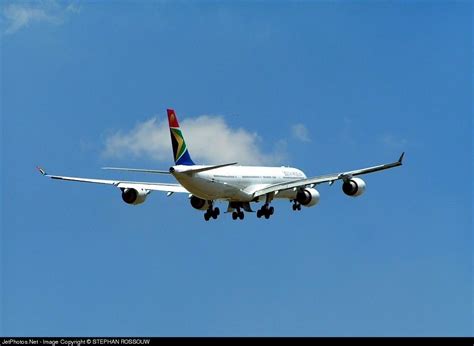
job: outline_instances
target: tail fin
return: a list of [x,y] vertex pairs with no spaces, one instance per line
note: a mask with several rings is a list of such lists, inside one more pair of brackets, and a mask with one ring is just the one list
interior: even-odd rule
[[168,109],[167,111],[170,130],[172,144],[175,163],[177,165],[185,165],[190,166],[195,165],[191,158],[188,150],[182,133],[179,127],[179,124],[174,110]]

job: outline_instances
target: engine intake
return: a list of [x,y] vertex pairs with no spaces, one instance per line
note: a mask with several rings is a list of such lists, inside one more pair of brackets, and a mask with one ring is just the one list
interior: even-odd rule
[[358,178],[353,178],[349,180],[344,182],[342,186],[342,189],[345,194],[352,197],[356,197],[361,195],[365,192],[366,184],[362,179]]
[[133,205],[137,205],[145,202],[146,198],[148,194],[148,191],[140,189],[139,190],[132,188],[127,188],[122,191],[122,198],[125,203]]
[[193,195],[190,199],[190,202],[193,208],[200,210],[206,210],[209,208],[209,204],[208,201],[205,200],[197,197]]
[[311,207],[317,204],[320,200],[320,195],[319,193],[316,189],[312,188],[307,188],[298,191],[296,197],[297,202],[306,207]]

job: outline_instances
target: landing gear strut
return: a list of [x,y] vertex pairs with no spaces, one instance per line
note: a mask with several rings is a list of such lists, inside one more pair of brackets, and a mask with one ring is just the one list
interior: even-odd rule
[[204,219],[207,221],[209,221],[211,217],[214,219],[218,219],[216,218],[220,215],[220,211],[218,207],[214,208],[212,202],[211,204],[210,202],[209,207],[205,213],[204,214]]
[[260,218],[263,216],[267,219],[269,219],[272,214],[273,216],[274,212],[274,207],[268,205],[270,204],[266,203],[262,206],[262,208],[257,211],[257,217]]

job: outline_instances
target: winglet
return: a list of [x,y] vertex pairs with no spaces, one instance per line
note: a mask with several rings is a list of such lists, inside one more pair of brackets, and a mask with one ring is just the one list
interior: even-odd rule
[[402,152],[402,153],[398,161],[398,163],[402,164],[403,163],[403,159],[405,154],[405,152]]
[[37,170],[44,176],[48,174],[46,173],[45,170],[38,166],[36,166]]

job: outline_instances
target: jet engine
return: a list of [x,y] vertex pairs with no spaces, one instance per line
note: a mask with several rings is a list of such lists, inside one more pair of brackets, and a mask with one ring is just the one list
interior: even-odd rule
[[315,205],[319,202],[320,198],[320,194],[319,193],[316,189],[312,188],[307,188],[300,190],[297,192],[296,199],[300,204],[306,207],[311,207]]
[[130,188],[127,188],[122,190],[122,198],[125,203],[133,205],[137,205],[145,202],[147,196],[149,192],[147,190]]
[[353,178],[349,180],[344,182],[342,186],[342,189],[345,194],[352,197],[356,197],[361,195],[365,192],[366,184],[362,179],[358,178]]
[[205,200],[197,197],[193,195],[190,199],[190,202],[193,208],[200,210],[206,210],[209,208],[209,204],[208,201]]

